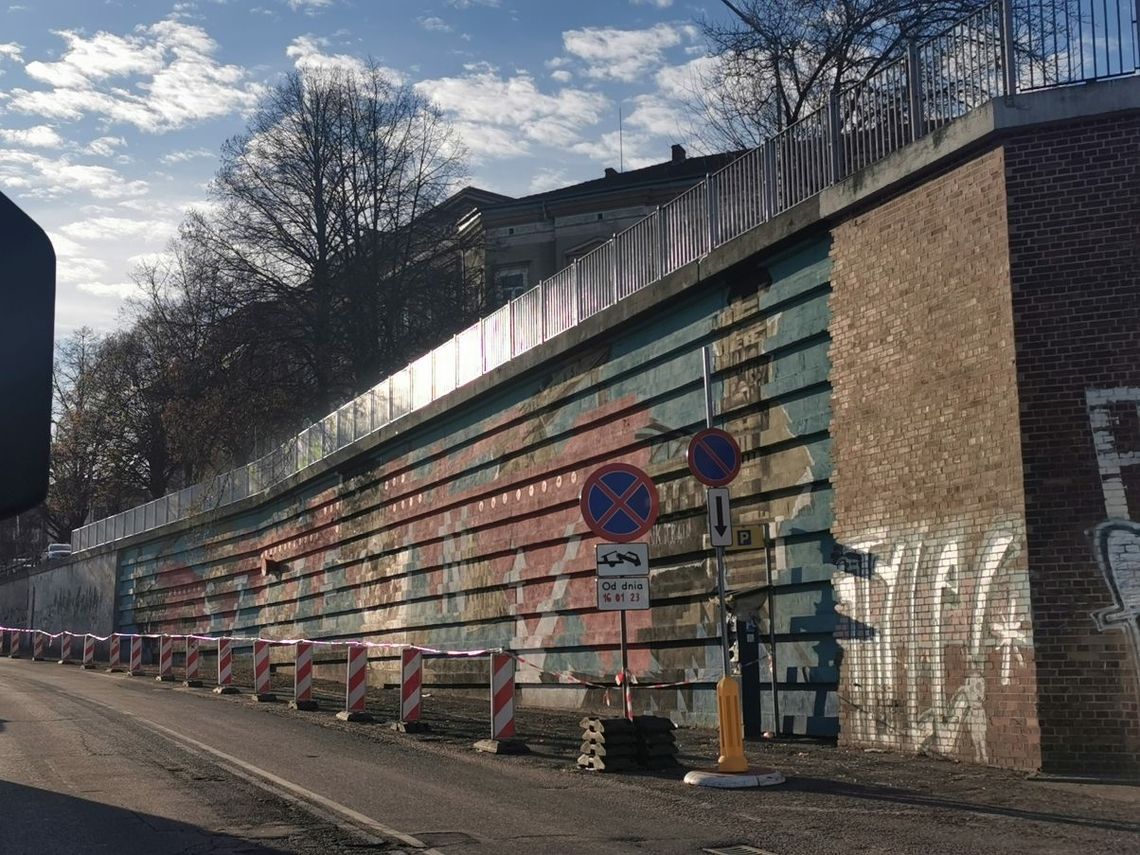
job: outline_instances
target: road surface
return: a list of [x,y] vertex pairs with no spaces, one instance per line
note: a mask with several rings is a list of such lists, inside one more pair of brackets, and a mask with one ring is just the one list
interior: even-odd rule
[[22,660],[0,660],[0,853],[324,853],[374,851],[421,851],[463,855],[499,853],[696,853],[708,848],[747,844],[775,855],[839,852],[1015,852],[1140,851],[1140,829],[1133,800],[1092,818],[1074,811],[1012,809],[792,778],[786,788],[731,793],[697,790],[663,777],[591,775],[559,762],[478,754],[465,746],[426,741],[368,725],[335,723],[330,712],[304,713],[143,679]]

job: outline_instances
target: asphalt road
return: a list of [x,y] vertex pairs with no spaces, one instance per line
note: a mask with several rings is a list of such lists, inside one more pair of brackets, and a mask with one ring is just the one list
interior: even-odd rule
[[[0,853],[331,853],[351,851],[423,851],[457,855],[621,852],[686,853],[743,844],[774,854],[867,852],[902,853],[1140,851],[1140,821],[1129,788],[1104,788],[1093,797],[1078,789],[1036,790],[1034,809],[990,804],[848,783],[801,776],[780,789],[725,792],[692,789],[667,776],[615,776],[580,773],[561,760],[480,755],[465,745],[392,733],[379,726],[336,723],[330,712],[303,713],[141,678],[82,671],[73,667],[0,659]],[[1033,788],[998,770],[983,770],[972,782],[996,780]]]

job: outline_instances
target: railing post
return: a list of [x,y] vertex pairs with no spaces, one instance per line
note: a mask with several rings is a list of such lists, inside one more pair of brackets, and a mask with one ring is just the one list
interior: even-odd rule
[[609,243],[610,247],[611,288],[610,301],[609,305],[613,305],[617,302],[619,293],[618,284],[618,255],[617,251],[618,247],[616,239],[618,233],[614,232],[611,236]]
[[923,114],[923,96],[919,49],[917,42],[912,39],[907,42],[907,73],[908,107],[910,122],[910,142],[915,141],[925,135],[925,126]]
[[706,191],[707,227],[707,251],[711,251],[718,243],[718,230],[717,226],[718,210],[715,186],[715,175],[706,173],[705,182]]
[[574,258],[572,265],[572,285],[574,313],[574,324],[580,322],[582,315],[582,297],[580,283],[580,258]]
[[763,178],[765,203],[767,207],[767,219],[772,219],[778,212],[778,178],[776,174],[777,166],[776,147],[775,138],[769,138],[764,143],[764,173]]
[[659,204],[656,209],[657,237],[658,248],[657,257],[658,261],[657,278],[662,278],[666,275],[667,253],[666,238],[663,209]]
[[1004,95],[1011,96],[1017,94],[1017,84],[1015,31],[1012,0],[1001,0],[1000,7],[1001,18],[1000,27],[1002,74]]
[[830,152],[831,183],[836,183],[844,178],[844,160],[843,143],[841,135],[841,100],[838,93],[832,91],[829,96],[827,109]]

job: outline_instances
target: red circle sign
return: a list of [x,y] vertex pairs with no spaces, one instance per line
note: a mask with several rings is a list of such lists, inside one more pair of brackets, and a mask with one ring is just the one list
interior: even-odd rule
[[710,487],[723,487],[733,481],[740,472],[742,456],[739,446],[734,438],[728,432],[715,428],[707,428],[696,434],[689,443],[687,454],[687,460],[690,471],[702,483]]
[[634,541],[646,534],[656,522],[659,509],[659,498],[655,484],[645,472],[629,464],[611,463],[596,470],[586,479],[580,498],[580,508],[586,524],[593,533],[609,541],[622,543]]

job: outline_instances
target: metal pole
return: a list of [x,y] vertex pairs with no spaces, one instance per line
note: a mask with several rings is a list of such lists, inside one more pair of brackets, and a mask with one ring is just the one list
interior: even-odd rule
[[[724,673],[726,677],[731,675],[731,656],[728,635],[726,597],[726,575],[724,547],[719,546],[715,548],[720,632]],[[712,367],[712,347],[706,344],[702,350],[704,392],[705,396],[705,418],[707,428],[713,427],[713,405],[711,381]]]
[[1012,0],[1001,0],[1001,48],[1002,54],[1004,95],[1013,97],[1017,92],[1017,83],[1015,35]]
[[618,612],[620,616],[620,646],[623,704],[625,717],[632,722],[634,718],[633,714],[631,690],[629,681],[626,614],[624,608]]
[[912,39],[907,42],[907,73],[908,105],[910,133],[910,141],[915,141],[925,135],[925,125],[923,113],[923,102],[922,79],[919,48],[917,42]]
[[771,695],[773,722],[773,736],[780,736],[780,724],[777,673],[775,606],[772,569],[774,545],[775,523],[769,523],[766,528],[767,532],[764,548],[767,595],[769,638],[769,657],[771,688]]

